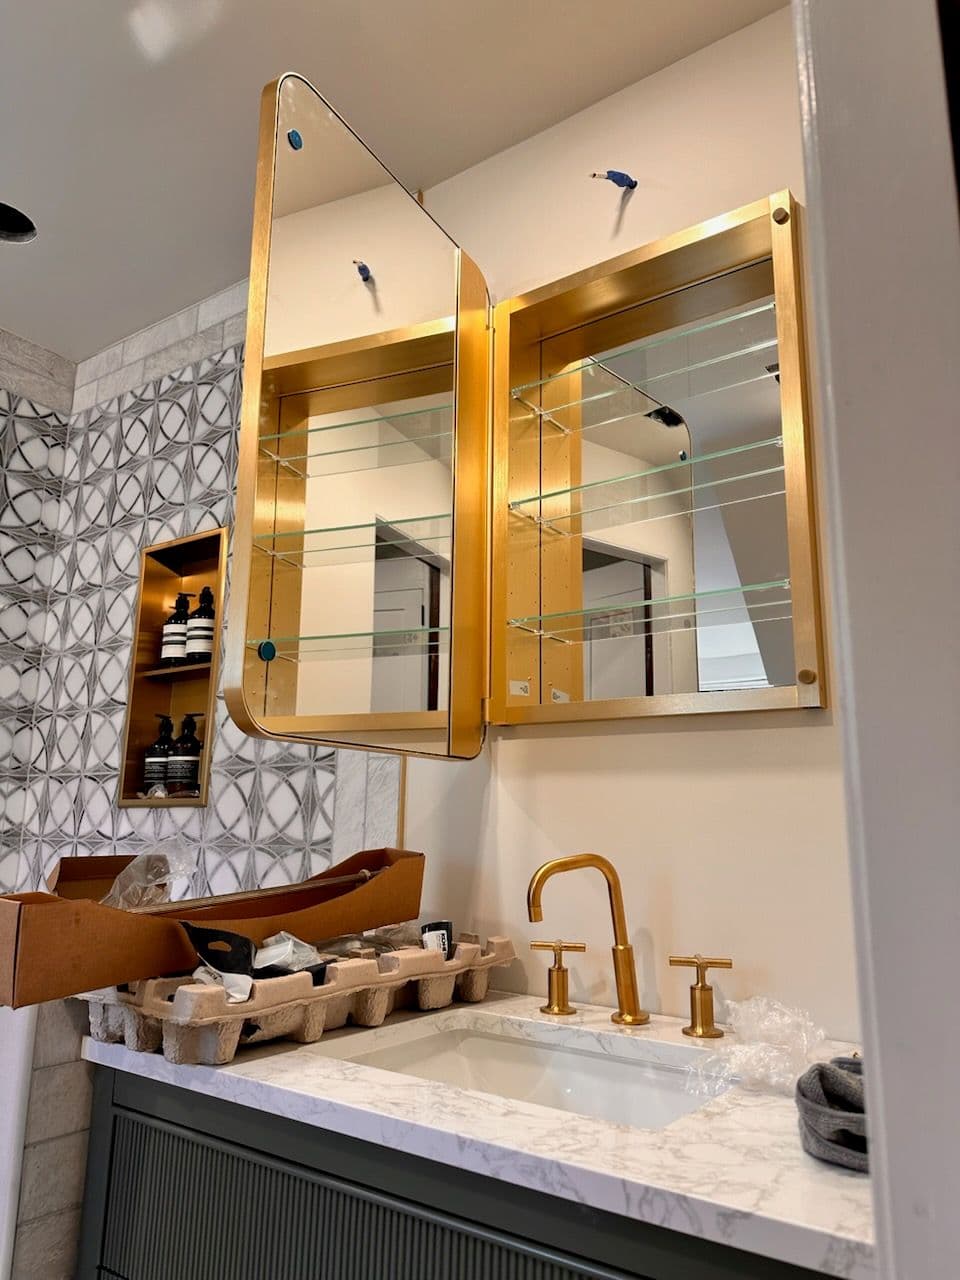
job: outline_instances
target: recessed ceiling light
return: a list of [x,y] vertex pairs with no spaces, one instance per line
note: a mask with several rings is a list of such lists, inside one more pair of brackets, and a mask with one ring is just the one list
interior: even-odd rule
[[31,218],[20,210],[7,204],[0,202],[0,241],[23,243],[33,240],[37,235],[37,229]]

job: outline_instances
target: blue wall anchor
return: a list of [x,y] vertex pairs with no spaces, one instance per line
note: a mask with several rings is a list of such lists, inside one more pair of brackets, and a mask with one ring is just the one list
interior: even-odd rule
[[303,138],[299,131],[295,129],[290,129],[287,134],[287,139],[290,146],[294,151],[299,151],[303,146]]
[[354,259],[354,264],[357,268],[358,273],[361,279],[365,283],[372,281],[372,274],[371,270],[367,264],[361,260]]
[[631,190],[635,189],[638,185],[637,180],[630,175],[622,171],[609,169],[605,171],[591,173],[591,178],[608,180],[618,187]]

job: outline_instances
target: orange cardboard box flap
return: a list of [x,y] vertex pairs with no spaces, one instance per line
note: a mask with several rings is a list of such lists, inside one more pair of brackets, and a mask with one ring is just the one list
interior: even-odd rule
[[283,928],[310,943],[414,918],[419,914],[424,862],[423,854],[393,849],[363,851],[299,885],[176,902],[129,912],[107,907],[80,893],[107,892],[114,876],[129,862],[129,858],[82,858],[64,860],[51,880],[52,894],[31,893],[0,896],[0,1004],[19,1007],[139,979],[188,972],[198,964],[196,954],[179,922],[185,920],[245,934],[258,943]]

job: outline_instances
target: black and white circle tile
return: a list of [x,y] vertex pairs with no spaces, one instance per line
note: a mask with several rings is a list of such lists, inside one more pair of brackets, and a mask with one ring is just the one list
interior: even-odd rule
[[[184,811],[118,809],[115,800],[141,546],[231,523],[243,349],[235,347],[67,419],[0,390],[0,761],[7,762],[0,788],[0,892],[39,886],[61,857],[85,853],[138,852],[176,835],[198,853],[197,892],[218,892],[298,881],[328,866],[336,849],[352,851],[351,839],[383,844],[395,838],[399,770],[395,760],[250,739],[234,727],[218,697],[208,806]],[[333,834],[339,770],[347,805]]]

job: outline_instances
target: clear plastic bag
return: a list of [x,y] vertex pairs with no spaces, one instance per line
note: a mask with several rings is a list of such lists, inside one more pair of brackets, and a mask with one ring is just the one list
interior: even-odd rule
[[188,880],[187,893],[197,870],[197,851],[190,849],[179,839],[170,839],[159,843],[151,852],[139,855],[116,878],[109,892],[101,901],[103,905],[129,910],[134,908],[157,905],[174,900],[178,896],[173,893],[174,881]]
[[391,952],[405,946],[420,946],[420,932],[416,920],[397,925],[387,926],[357,934],[351,934],[323,940],[316,945],[322,955],[333,957],[355,958],[361,955],[378,955]]
[[791,1008],[769,997],[754,997],[745,1001],[727,1003],[726,1018],[736,1037],[723,1044],[714,1053],[702,1055],[689,1069],[687,1092],[714,1097],[735,1082],[749,1088],[771,1090],[792,1096],[797,1079],[816,1058],[818,1048],[825,1038],[824,1030],[816,1025],[806,1011]]
[[298,972],[321,962],[321,956],[317,948],[299,939],[287,932],[282,931],[263,941],[256,953],[254,960],[254,971],[271,966],[279,967],[292,972]]

